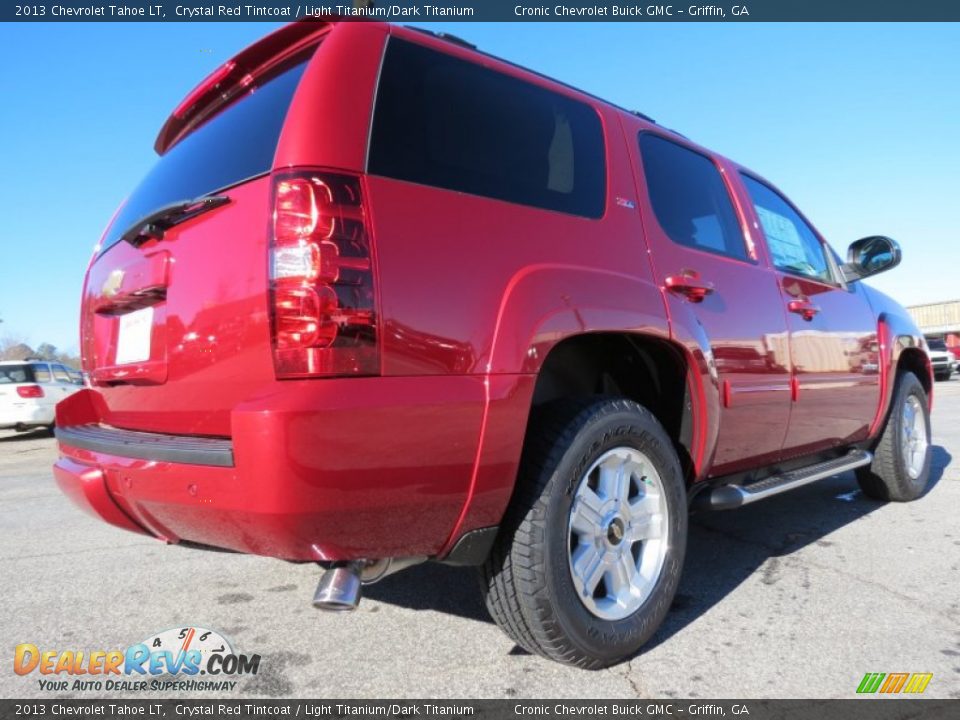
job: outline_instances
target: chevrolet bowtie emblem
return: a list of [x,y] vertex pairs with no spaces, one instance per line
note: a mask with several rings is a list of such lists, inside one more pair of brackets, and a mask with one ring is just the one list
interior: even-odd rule
[[101,289],[103,297],[112,298],[118,294],[122,286],[124,275],[124,271],[120,269],[116,269],[111,272],[105,281]]

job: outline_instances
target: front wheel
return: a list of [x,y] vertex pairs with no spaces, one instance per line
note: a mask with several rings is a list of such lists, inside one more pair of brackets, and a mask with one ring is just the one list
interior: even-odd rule
[[912,372],[903,372],[898,375],[886,424],[874,452],[874,459],[870,465],[857,470],[857,479],[864,494],[878,500],[904,502],[914,500],[922,494],[928,484],[930,469],[930,428],[929,405],[926,393],[918,378]]
[[603,668],[634,654],[658,629],[676,593],[683,564],[687,530],[687,502],[681,467],[669,438],[655,417],[639,404],[623,399],[597,399],[577,402],[563,401],[539,409],[531,420],[516,490],[495,547],[481,573],[488,608],[496,622],[514,641],[527,650],[564,663],[587,668]]

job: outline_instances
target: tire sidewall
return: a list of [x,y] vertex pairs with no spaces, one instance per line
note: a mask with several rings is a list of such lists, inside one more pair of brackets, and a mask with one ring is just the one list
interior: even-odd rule
[[[893,450],[900,483],[915,496],[921,494],[928,483],[931,463],[931,426],[928,401],[925,391],[917,378],[912,374],[905,374],[901,376],[896,397],[896,404],[892,411],[891,420],[893,424]],[[927,446],[923,468],[916,478],[912,478],[907,469],[907,462],[903,452],[901,440],[903,429],[903,408],[911,395],[917,399],[924,416]]]
[[[659,627],[673,600],[682,571],[687,535],[687,505],[682,473],[674,450],[658,422],[638,406],[636,412],[626,409],[595,416],[582,428],[556,468],[552,481],[554,485],[545,517],[544,536],[546,582],[555,601],[554,612],[566,635],[576,644],[592,655],[618,659],[638,649]],[[569,514],[579,483],[591,466],[607,451],[622,446],[634,448],[651,459],[660,475],[667,502],[668,522],[668,549],[660,576],[651,594],[640,608],[628,617],[618,620],[604,620],[593,615],[580,600],[569,569]]]

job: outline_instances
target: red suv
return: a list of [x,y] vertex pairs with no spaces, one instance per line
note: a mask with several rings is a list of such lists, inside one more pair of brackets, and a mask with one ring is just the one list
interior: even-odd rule
[[332,610],[356,607],[362,584],[424,559],[479,567],[490,613],[512,639],[531,652],[583,667],[606,666],[634,653],[656,630],[671,604],[683,566],[689,508],[734,508],[852,468],[869,497],[906,501],[924,492],[929,472],[931,371],[920,333],[900,305],[858,281],[899,263],[897,243],[879,236],[856,241],[842,262],[792,203],[768,181],[649,119],[474,49],[456,38],[378,23],[309,21],[290,24],[246,49],[200,84],[170,115],[154,143],[160,159],[112,219],[87,270],[82,303],[82,355],[93,385],[59,404],[57,482],[74,501],[114,525],[161,539],[317,563],[325,569],[313,602]]

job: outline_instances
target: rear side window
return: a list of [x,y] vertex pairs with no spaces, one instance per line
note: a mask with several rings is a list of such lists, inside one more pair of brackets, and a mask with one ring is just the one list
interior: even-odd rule
[[596,219],[603,214],[605,195],[605,165],[602,127],[597,113],[589,105],[489,69],[395,38],[389,43],[380,80],[373,123],[368,169],[373,174]]
[[675,243],[744,260],[748,259],[744,237],[727,189],[714,162],[704,155],[650,133],[640,133],[639,140],[645,178],[653,211],[660,226]]
[[213,193],[270,171],[282,127],[291,101],[306,64],[302,62],[278,75],[229,106],[195,130],[161,157],[129,197],[115,219],[103,244],[101,253],[116,244],[122,234],[141,218],[170,203],[194,199]]
[[0,384],[8,384],[27,383],[38,382],[35,378],[34,370],[32,366],[25,364],[21,365],[0,365]]

